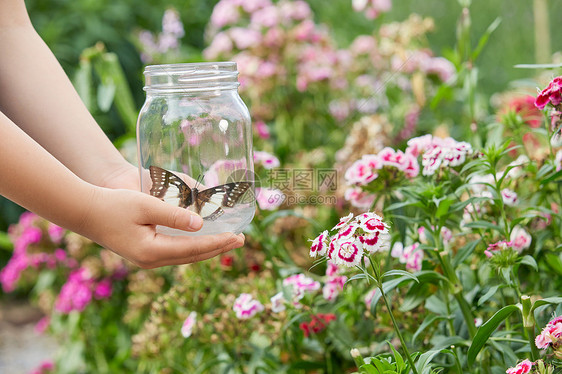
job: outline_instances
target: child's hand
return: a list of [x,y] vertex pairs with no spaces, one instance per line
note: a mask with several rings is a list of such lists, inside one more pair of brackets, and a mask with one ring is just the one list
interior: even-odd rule
[[138,192],[126,190],[117,190],[95,187],[91,199],[85,205],[83,220],[74,231],[81,233],[143,268],[151,268],[163,266],[190,263],[205,260],[243,245],[245,236],[228,233],[217,235],[195,236],[169,236],[156,233],[156,224],[188,231],[196,231],[200,229],[203,222],[200,216],[183,208],[175,207],[161,201],[154,197]]

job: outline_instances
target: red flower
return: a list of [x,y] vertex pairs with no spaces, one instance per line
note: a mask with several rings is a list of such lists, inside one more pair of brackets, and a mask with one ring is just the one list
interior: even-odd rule
[[231,267],[233,263],[234,258],[230,255],[224,255],[220,257],[220,262],[223,267]]
[[520,115],[522,118],[530,127],[536,128],[541,127],[542,115],[535,105],[535,98],[530,95],[514,97],[508,104],[508,109],[513,111]]
[[332,313],[325,314],[319,313],[316,315],[312,315],[310,322],[304,322],[300,323],[299,327],[303,332],[305,337],[309,337],[311,333],[317,334],[325,329],[330,322],[336,319],[336,315]]
[[535,106],[542,110],[550,102],[551,105],[556,106],[562,103],[562,75],[553,79],[549,84],[537,97],[535,101]]

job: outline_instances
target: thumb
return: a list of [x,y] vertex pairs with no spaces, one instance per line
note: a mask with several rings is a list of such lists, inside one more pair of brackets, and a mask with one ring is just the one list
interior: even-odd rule
[[183,230],[194,231],[200,230],[203,224],[203,220],[201,216],[184,208],[173,206],[153,197],[145,196],[152,200],[146,211],[147,212],[146,217],[149,224],[166,226],[171,228]]

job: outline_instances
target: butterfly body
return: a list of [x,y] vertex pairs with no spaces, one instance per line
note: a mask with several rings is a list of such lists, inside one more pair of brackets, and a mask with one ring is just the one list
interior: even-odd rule
[[202,216],[204,220],[209,220],[213,221],[225,213],[223,208],[231,208],[235,206],[241,198],[252,185],[250,182],[234,182],[220,185],[199,191],[196,187],[190,188],[183,180],[173,173],[161,168],[154,166],[149,167],[152,182],[152,186],[150,190],[151,195],[171,204],[184,208],[190,208]]

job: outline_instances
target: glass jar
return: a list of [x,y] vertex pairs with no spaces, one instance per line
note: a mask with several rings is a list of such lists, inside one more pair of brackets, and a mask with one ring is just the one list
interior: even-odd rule
[[137,126],[138,157],[142,191],[174,205],[189,209],[201,215],[204,220],[203,229],[194,233],[163,227],[157,227],[159,232],[172,235],[197,235],[227,232],[240,233],[251,221],[255,212],[253,170],[252,132],[249,111],[238,94],[237,68],[235,62],[213,62],[209,63],[194,63],[147,66],[144,71],[145,81],[146,101],[139,115]]

